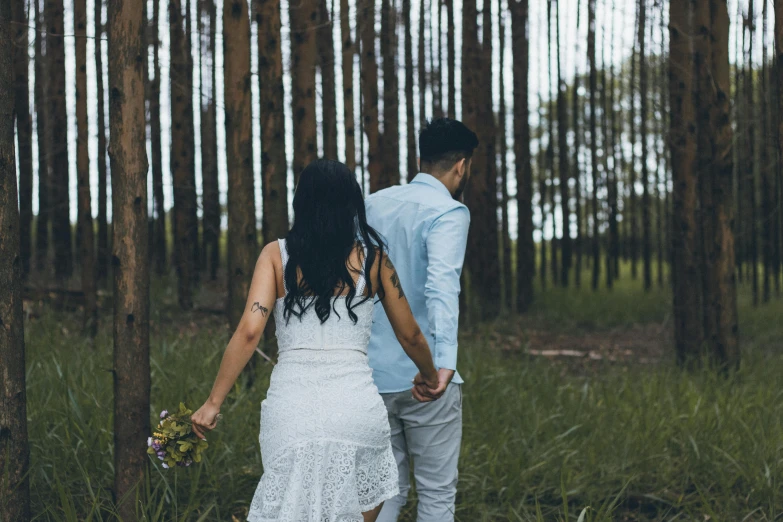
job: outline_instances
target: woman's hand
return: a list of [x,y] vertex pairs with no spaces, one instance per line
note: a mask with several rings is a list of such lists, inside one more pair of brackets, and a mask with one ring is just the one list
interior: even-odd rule
[[194,433],[201,439],[205,439],[205,432],[209,431],[215,428],[218,420],[218,415],[220,411],[220,407],[211,403],[208,401],[191,416],[192,428]]

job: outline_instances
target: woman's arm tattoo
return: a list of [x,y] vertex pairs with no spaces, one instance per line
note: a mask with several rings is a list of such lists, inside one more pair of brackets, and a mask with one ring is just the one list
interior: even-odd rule
[[251,312],[253,312],[260,311],[264,317],[268,317],[268,310],[267,308],[260,305],[259,302],[254,302],[252,306],[251,307]]
[[393,272],[390,278],[393,286],[398,290],[399,298],[401,299],[405,297],[405,294],[401,285],[398,274],[394,266],[389,257],[386,257],[385,262],[386,267],[393,271]]

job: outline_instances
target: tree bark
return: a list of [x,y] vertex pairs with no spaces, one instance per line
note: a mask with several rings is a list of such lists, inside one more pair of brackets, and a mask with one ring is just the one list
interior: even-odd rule
[[504,305],[508,310],[512,310],[514,305],[513,294],[514,285],[511,264],[511,243],[509,221],[508,169],[507,158],[508,153],[506,128],[507,114],[505,88],[505,50],[506,20],[502,0],[498,0],[498,26],[500,47],[499,52],[499,77],[500,95],[498,125],[498,134],[500,161],[500,188],[499,192],[501,199],[501,230],[502,274],[504,301]]
[[567,86],[561,68],[560,7],[560,0],[556,0],[557,48],[557,68],[558,82],[557,105],[558,133],[558,163],[560,183],[560,191],[562,218],[561,260],[560,280],[562,287],[567,287],[569,282],[569,272],[572,265],[572,244],[570,234],[570,225],[571,221],[569,183],[571,170],[568,158],[568,143],[567,139],[568,129],[567,106]]
[[754,20],[754,0],[749,0],[748,9],[749,14],[746,20],[746,26],[748,42],[745,60],[746,68],[744,82],[744,87],[746,98],[746,115],[745,144],[746,154],[745,179],[741,180],[745,190],[747,200],[744,205],[748,208],[746,233],[749,237],[747,241],[748,250],[747,255],[750,266],[753,300],[753,304],[757,305],[759,301],[758,274],[758,237],[756,179],[755,170],[756,148],[756,126],[752,123],[756,116],[757,110],[755,99],[755,86],[753,70]]
[[771,297],[773,242],[773,206],[772,196],[773,184],[770,173],[769,136],[770,130],[770,115],[769,90],[771,86],[769,79],[769,74],[767,66],[767,47],[766,43],[768,3],[763,1],[762,15],[762,59],[760,81],[760,122],[761,126],[760,163],[762,224],[761,236],[762,240],[762,261],[764,269],[763,278],[763,291],[762,298],[764,303],[769,302]]
[[36,31],[34,72],[35,76],[34,95],[38,157],[38,214],[36,222],[36,243],[35,248],[36,268],[39,272],[43,271],[48,257],[50,212],[49,197],[50,188],[49,150],[48,141],[49,135],[46,122],[48,110],[48,67],[42,47],[42,41],[45,37],[45,25],[38,1],[33,1]]
[[291,50],[291,74],[293,117],[293,138],[294,148],[293,167],[295,182],[298,182],[301,171],[310,163],[318,157],[315,104],[316,31],[318,20],[317,0],[302,0],[297,2],[290,2]]
[[[557,138],[556,137],[556,110],[557,88],[554,78],[554,71],[548,65],[548,91],[549,97],[547,110],[548,128],[548,142],[546,150],[546,165],[549,172],[549,188],[548,193],[550,197],[549,208],[551,223],[550,257],[552,281],[554,285],[558,284],[559,277],[557,248],[559,243],[557,236],[556,203],[557,168],[555,163]],[[552,25],[553,19],[552,8],[554,0],[547,0],[547,64],[552,64],[552,46],[553,36]]]
[[71,277],[73,269],[72,237],[70,215],[70,207],[68,143],[68,129],[66,109],[66,96],[64,35],[65,33],[63,0],[45,0],[45,17],[47,29],[46,47],[49,84],[49,106],[47,126],[49,154],[51,171],[49,199],[52,221],[52,231],[55,253],[55,276],[61,281]]
[[337,119],[335,65],[333,30],[333,23],[326,0],[318,0],[319,25],[318,32],[318,41],[319,67],[321,74],[323,118],[322,126],[323,138],[323,156],[328,159],[337,160]]
[[397,10],[392,0],[381,0],[381,28],[380,49],[383,62],[383,147],[382,147],[384,162],[383,168],[380,172],[381,176],[377,185],[372,191],[379,190],[400,183],[399,110],[398,105],[397,34],[396,28]]
[[342,45],[342,63],[345,143],[346,166],[352,171],[356,171],[356,147],[354,109],[354,93],[353,89],[354,59],[356,52],[354,45],[354,39],[350,25],[351,16],[348,0],[340,0],[341,35]]
[[368,143],[368,162],[367,167],[370,179],[370,191],[374,192],[383,188],[382,179],[384,167],[383,160],[382,138],[380,134],[378,104],[379,100],[378,85],[378,71],[375,52],[375,0],[359,0],[357,7],[359,11],[357,15],[357,29],[360,35],[361,47],[361,55],[360,84],[362,91],[362,120]]
[[418,168],[415,129],[414,102],[413,91],[414,93],[413,76],[414,67],[412,55],[412,29],[410,18],[411,5],[410,0],[403,0],[402,6],[404,29],[405,33],[404,42],[405,64],[405,84],[406,118],[407,170],[406,181],[411,181],[418,172]]
[[516,278],[517,296],[517,312],[527,312],[533,300],[533,279],[535,271],[535,245],[533,239],[532,199],[533,191],[530,145],[529,111],[528,102],[529,49],[528,32],[528,0],[509,0],[511,10],[513,63],[514,123],[514,150],[517,187],[517,199],[518,218]]
[[454,10],[453,0],[445,0],[447,15],[447,42],[448,64],[447,80],[448,86],[448,105],[447,116],[452,119],[456,119],[456,97],[455,76],[456,64],[455,39],[455,33]]
[[598,103],[596,98],[597,92],[597,74],[595,37],[596,15],[596,0],[588,0],[588,60],[590,64],[589,86],[590,92],[590,143],[592,186],[592,255],[593,259],[592,274],[592,287],[594,291],[598,288],[600,269],[600,253],[598,219],[598,200],[597,196],[598,172],[597,139],[597,111]]
[[287,171],[285,140],[285,130],[283,86],[283,69],[281,49],[281,19],[280,4],[275,0],[256,0],[256,13],[258,29],[259,89],[260,96],[261,136],[262,200],[263,207],[262,222],[263,237],[265,244],[283,236],[288,232]]
[[77,157],[77,172],[79,219],[78,225],[80,233],[81,286],[85,296],[84,319],[84,329],[91,337],[97,333],[97,306],[94,234],[91,210],[91,199],[88,145],[89,137],[87,115],[87,60],[86,41],[87,11],[86,0],[74,0],[74,21],[76,80]]
[[775,19],[774,24],[774,44],[775,48],[774,69],[777,76],[776,90],[777,108],[775,115],[776,129],[776,149],[777,153],[776,174],[777,220],[776,226],[777,230],[775,239],[776,275],[776,285],[779,296],[780,274],[783,267],[783,213],[780,209],[780,205],[783,204],[783,0],[774,0]]
[[624,212],[624,221],[628,222],[626,238],[628,257],[631,263],[631,277],[636,280],[638,273],[638,236],[636,178],[636,150],[637,136],[635,79],[637,74],[637,57],[638,27],[640,22],[639,3],[635,4],[635,26],[637,30],[637,35],[633,41],[631,64],[631,73],[628,92],[630,108],[629,113],[630,141],[630,154],[628,187],[627,187],[629,206],[627,220]]
[[194,251],[197,247],[193,236],[197,237],[198,222],[196,211],[197,200],[195,183],[193,111],[191,83],[187,78],[192,75],[187,41],[189,37],[186,30],[181,0],[169,0],[169,11],[171,62],[170,66],[172,133],[170,158],[173,183],[174,209],[175,264],[178,278],[178,298],[180,307],[186,311],[193,307],[191,288],[196,276],[197,266],[194,262]]
[[[108,276],[110,252],[109,248],[108,199],[108,191],[109,175],[107,171],[106,154],[107,154],[105,108],[103,59],[102,52],[104,35],[103,24],[103,0],[94,0],[95,8],[95,53],[97,96],[97,113],[98,143],[97,158],[98,184],[97,242],[96,263],[97,278],[100,285],[105,285]],[[154,157],[155,127],[151,127],[151,133]],[[159,142],[160,131],[158,124],[157,133]],[[158,2],[154,2],[156,13]],[[153,109],[151,104],[151,114]]]
[[216,8],[214,0],[198,0],[199,71],[201,80],[200,84],[201,138],[201,157],[203,216],[202,226],[203,236],[201,256],[204,264],[209,271],[210,279],[215,280],[220,261],[220,226],[221,214],[219,197],[218,174],[216,106]]
[[24,522],[30,520],[29,451],[27,430],[25,367],[24,319],[21,287],[22,279],[22,263],[20,257],[20,215],[17,203],[17,182],[15,162],[14,129],[15,92],[20,87],[15,81],[14,57],[19,55],[15,52],[14,29],[9,22],[12,18],[10,2],[0,3],[0,227],[3,231],[3,238],[0,242],[0,310],[0,398],[0,471],[0,519]]
[[32,126],[29,103],[29,81],[28,77],[29,63],[29,50],[28,37],[29,23],[25,0],[11,0],[11,19],[14,23],[11,29],[12,46],[10,50],[13,54],[14,86],[17,139],[19,154],[19,175],[20,249],[21,277],[26,280],[30,270],[31,246],[33,182],[32,165]]
[[418,75],[419,114],[420,127],[424,128],[426,121],[426,97],[427,81],[425,43],[424,31],[425,33],[425,22],[427,10],[426,6],[427,0],[419,0],[419,26],[418,57],[417,63]]
[[149,102],[152,181],[155,218],[153,231],[155,270],[158,275],[163,275],[167,270],[167,256],[166,212],[163,185],[160,93],[161,85],[159,21],[160,2],[156,0],[153,4],[152,40],[153,50],[153,69],[154,77],[150,83],[150,98]]
[[640,98],[640,136],[642,144],[641,151],[642,212],[642,246],[643,268],[643,282],[645,290],[649,290],[652,285],[651,250],[651,226],[648,157],[648,134],[647,124],[648,110],[647,106],[648,86],[648,75],[646,59],[646,0],[639,0],[639,13],[638,36],[640,45],[639,52]]
[[[576,260],[574,274],[576,288],[581,288],[583,240],[582,228],[583,228],[581,197],[581,163],[580,159],[581,149],[580,114],[580,73],[577,59],[574,66],[574,73],[572,103],[572,126],[574,130],[573,153],[573,178],[575,183],[574,192],[576,235],[572,249],[576,251]],[[576,28],[578,34],[581,26],[581,0],[577,0],[576,21]],[[576,38],[575,52],[576,56],[581,56],[580,39]]]
[[252,144],[252,123],[250,55],[250,27],[246,0],[232,0],[224,2],[223,21],[223,34],[233,36],[224,39],[226,120],[226,147],[228,162],[228,315],[232,329],[236,328],[243,313],[258,252],[256,236]]
[[143,495],[143,484],[149,462],[144,441],[150,432],[149,289],[148,225],[147,220],[147,159],[145,145],[145,112],[143,58],[143,0],[113,0],[108,3],[109,65],[110,119],[110,142],[109,146],[112,176],[113,240],[112,262],[114,278],[114,317],[113,321],[114,351],[114,493],[120,518],[129,521],[137,520],[135,498]]

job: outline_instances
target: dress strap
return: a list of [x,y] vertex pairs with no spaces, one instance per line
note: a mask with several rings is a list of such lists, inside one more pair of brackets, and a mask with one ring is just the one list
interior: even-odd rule
[[368,251],[366,246],[367,245],[363,246],[364,253],[363,266],[356,284],[356,296],[362,296],[366,286],[365,266],[367,258],[367,253]]
[[284,291],[287,295],[288,291],[287,286],[285,282],[285,271],[289,257],[287,250],[286,243],[286,239],[278,239],[279,249],[280,249],[283,272]]

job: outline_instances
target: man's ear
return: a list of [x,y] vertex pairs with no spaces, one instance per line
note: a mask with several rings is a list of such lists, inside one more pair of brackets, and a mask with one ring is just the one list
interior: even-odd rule
[[460,178],[466,175],[467,171],[468,164],[468,160],[465,158],[463,158],[459,161],[456,163],[458,177]]

